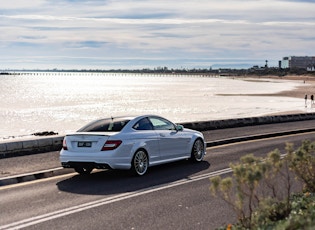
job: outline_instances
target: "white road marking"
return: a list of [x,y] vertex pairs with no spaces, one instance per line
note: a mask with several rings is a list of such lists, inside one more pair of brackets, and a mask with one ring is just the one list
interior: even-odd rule
[[189,183],[213,177],[233,172],[232,171],[231,168],[227,168],[221,170],[191,177],[186,178],[175,182],[159,185],[149,188],[144,189],[137,191],[124,193],[110,197],[105,198],[75,206],[56,211],[41,215],[29,218],[6,225],[0,226],[0,230],[16,229],[20,229],[54,219],[86,210],[108,204],[135,197],[154,192],[170,188]]

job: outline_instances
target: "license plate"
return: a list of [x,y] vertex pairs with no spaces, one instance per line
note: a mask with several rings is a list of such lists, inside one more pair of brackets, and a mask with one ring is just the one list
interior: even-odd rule
[[78,147],[91,147],[92,146],[92,142],[78,142]]

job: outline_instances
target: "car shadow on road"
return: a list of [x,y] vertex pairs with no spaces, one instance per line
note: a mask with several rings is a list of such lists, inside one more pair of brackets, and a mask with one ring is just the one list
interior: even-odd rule
[[59,190],[61,191],[78,194],[95,195],[109,195],[135,191],[151,187],[169,183],[183,179],[188,178],[209,168],[210,166],[209,162],[205,161],[197,163],[191,163],[190,161],[186,160],[153,167],[149,168],[147,173],[142,176],[132,176],[129,171],[117,170],[113,170],[97,171],[87,176],[76,175],[65,180],[61,181],[56,184]]

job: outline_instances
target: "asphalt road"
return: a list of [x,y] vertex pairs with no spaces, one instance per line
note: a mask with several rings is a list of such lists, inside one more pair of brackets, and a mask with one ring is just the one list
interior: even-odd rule
[[[151,168],[144,177],[132,177],[124,171],[97,171],[88,177],[82,177],[75,173],[7,186],[0,186],[0,229],[18,228],[33,229],[175,229],[213,229],[236,220],[232,209],[220,199],[212,197],[209,190],[210,182],[208,177],[222,173],[228,172],[229,163],[236,162],[242,155],[253,153],[258,156],[264,156],[269,152],[277,148],[283,151],[286,142],[292,142],[298,147],[304,139],[315,141],[315,133],[310,133],[231,144],[208,148],[204,162],[194,164],[184,161]],[[263,131],[256,126],[255,130]],[[243,135],[247,131],[239,132]]]

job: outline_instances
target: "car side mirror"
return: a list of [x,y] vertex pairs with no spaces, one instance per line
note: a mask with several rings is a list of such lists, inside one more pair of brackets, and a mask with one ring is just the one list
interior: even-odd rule
[[179,131],[183,131],[184,128],[183,125],[176,125],[176,130]]

